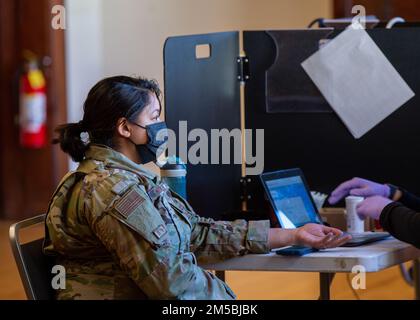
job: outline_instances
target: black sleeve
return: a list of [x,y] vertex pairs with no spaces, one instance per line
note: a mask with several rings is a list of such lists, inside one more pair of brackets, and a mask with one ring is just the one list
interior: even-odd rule
[[402,196],[398,201],[407,207],[414,210],[419,211],[420,211],[420,197],[418,197],[410,193],[403,189],[399,188],[398,189],[402,192]]
[[380,217],[380,222],[383,228],[396,238],[400,240],[411,244],[419,248],[420,248],[420,213],[410,209],[400,203],[394,202],[386,206],[383,210]]

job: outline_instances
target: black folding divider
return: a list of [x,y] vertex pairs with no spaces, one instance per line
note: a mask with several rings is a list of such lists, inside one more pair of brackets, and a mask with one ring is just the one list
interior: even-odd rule
[[[323,98],[317,99],[309,77],[304,72],[299,64],[319,48],[318,34],[323,30],[265,31],[254,31],[244,32],[244,50],[249,58],[250,80],[246,83],[245,100],[245,126],[252,129],[265,128],[265,171],[298,167],[302,168],[312,189],[328,193],[343,180],[356,176],[401,185],[420,195],[420,69],[420,28],[405,28],[401,29],[374,29],[367,31],[414,92],[416,96],[360,139],[354,138],[335,113],[328,112],[322,102]],[[263,200],[262,188],[257,177],[253,177],[248,189],[253,196],[249,206],[258,210]],[[278,81],[282,81],[284,88],[278,89]],[[307,100],[304,109],[300,102]],[[333,32],[328,37],[333,37],[339,32]],[[294,72],[289,64],[296,68]],[[274,93],[273,97],[265,94]],[[353,62],[357,64],[357,56]],[[287,109],[287,101],[291,102]]]
[[[213,34],[173,37],[167,39],[164,50],[165,80],[165,118],[169,128],[173,129],[177,134],[179,129],[179,121],[187,121],[188,131],[195,128],[201,128],[207,132],[209,139],[209,163],[211,159],[210,144],[210,129],[240,129],[240,98],[239,83],[237,79],[237,58],[239,54],[239,32],[225,32]],[[223,214],[240,208],[240,186],[241,164],[203,164],[195,165],[187,164],[187,193],[188,199],[197,213],[203,216],[218,218]],[[210,57],[202,59],[196,59],[196,45],[210,45]],[[222,163],[221,147],[219,147],[220,163]],[[196,142],[188,142],[188,148]],[[233,145],[230,152],[233,153]]]
[[[355,139],[330,107],[299,64],[319,49],[320,43],[327,38],[331,39],[341,31],[330,29],[302,30],[248,31],[243,32],[244,50],[249,60],[249,76],[245,88],[245,128],[250,129],[265,129],[264,171],[269,171],[297,167],[302,168],[312,189],[328,193],[340,182],[355,175],[383,182],[392,182],[420,195],[420,94],[420,28],[409,27],[394,29],[372,29],[367,31],[416,94],[416,96],[361,138]],[[239,84],[236,58],[239,50],[238,32],[168,38],[165,47],[165,83],[166,119],[170,128],[178,130],[178,121],[187,120],[189,129],[202,128],[208,132],[213,128],[240,128]],[[188,197],[198,214],[218,218],[222,212],[240,209],[240,165],[188,165]],[[264,209],[263,191],[258,177],[252,175],[245,191],[250,195],[249,208],[260,214]],[[211,47],[211,58],[199,60],[195,59],[195,45],[208,43]]]

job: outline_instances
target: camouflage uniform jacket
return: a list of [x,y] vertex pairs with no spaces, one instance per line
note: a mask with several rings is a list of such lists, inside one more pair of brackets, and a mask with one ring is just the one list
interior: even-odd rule
[[237,220],[233,222],[224,222],[198,216],[184,199],[173,192],[157,176],[113,149],[98,145],[91,145],[76,171],[68,173],[60,183],[50,202],[46,219],[46,236],[43,253],[56,256],[56,262],[66,269],[66,287],[57,292],[57,299],[119,299],[140,298],[163,299],[234,299],[235,295],[227,285],[209,272],[199,267],[197,261],[215,261],[249,253],[267,253],[269,221],[253,221]]

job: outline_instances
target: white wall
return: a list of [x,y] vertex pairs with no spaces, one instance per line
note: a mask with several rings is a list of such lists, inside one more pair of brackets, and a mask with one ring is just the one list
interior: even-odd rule
[[139,75],[156,79],[163,87],[163,45],[166,38],[175,35],[217,32],[221,31],[294,28],[303,28],[313,19],[319,17],[332,17],[332,0],[156,0],[66,0],[65,4],[67,16],[66,45],[68,100],[68,120],[72,122],[77,121],[82,117],[82,105],[88,91],[97,81],[106,76],[121,74],[130,75]]
[[68,122],[74,122],[80,120],[83,114],[82,109],[83,102],[89,90],[100,78],[104,76],[104,55],[102,13],[102,0],[68,0],[65,2],[66,14],[66,20],[67,27],[65,35],[66,55],[66,70],[68,109]]
[[300,28],[306,26],[313,18],[330,15],[331,8],[329,0],[266,0],[260,1],[250,0],[110,0],[105,0],[103,6],[104,28],[104,49],[105,73],[109,75],[119,73],[140,73],[146,76],[157,78],[161,84],[163,78],[162,55],[163,43],[168,36],[175,35],[249,29]]

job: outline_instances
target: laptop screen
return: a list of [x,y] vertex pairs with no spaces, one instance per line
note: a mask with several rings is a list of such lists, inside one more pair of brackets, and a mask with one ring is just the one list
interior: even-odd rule
[[298,175],[299,176],[277,177],[271,180],[265,180],[267,190],[270,194],[272,204],[276,215],[282,227],[290,229],[299,227],[307,223],[321,223],[316,209],[304,182],[303,182],[302,177]]

